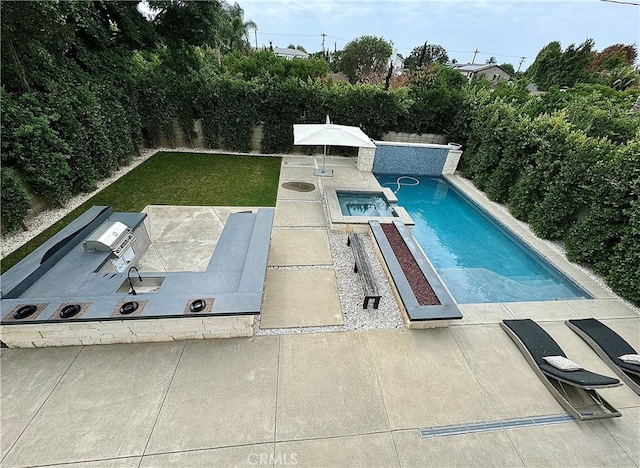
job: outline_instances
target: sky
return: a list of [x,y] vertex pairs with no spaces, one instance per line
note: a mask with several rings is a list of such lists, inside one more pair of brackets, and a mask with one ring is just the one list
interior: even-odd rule
[[[444,47],[450,59],[455,59],[460,63],[471,63],[475,56],[475,63],[486,63],[490,57],[495,57],[498,64],[511,63],[517,71],[523,57],[521,71],[532,64],[539,51],[551,41],[560,41],[563,50],[571,44],[579,45],[588,38],[594,39],[596,51],[617,43],[640,45],[640,0],[617,0],[628,4],[597,0],[478,0],[474,1],[456,0],[426,1],[414,0],[377,1],[365,0],[236,0],[245,11],[245,20],[253,20],[257,25],[257,45],[286,47],[290,44],[301,45],[310,53],[322,50],[322,33],[326,34],[325,47],[330,50],[341,49],[351,41],[365,35],[381,37],[391,42],[398,53],[405,57],[416,47],[426,42]],[[251,30],[250,35],[252,46],[256,41],[256,35]]]

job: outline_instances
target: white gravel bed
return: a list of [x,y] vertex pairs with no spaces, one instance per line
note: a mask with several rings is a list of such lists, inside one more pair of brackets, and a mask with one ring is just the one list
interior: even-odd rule
[[354,263],[354,258],[350,247],[346,245],[347,239],[347,233],[329,232],[329,242],[333,259],[333,266],[308,266],[270,267],[270,269],[287,269],[291,270],[314,269],[333,269],[335,272],[339,297],[342,311],[344,324],[337,326],[324,326],[266,329],[260,328],[260,316],[256,316],[254,324],[254,335],[273,335],[330,332],[384,328],[403,328],[404,324],[399,309],[383,268],[376,254],[370,236],[363,236],[365,247],[382,296],[378,309],[373,309],[373,302],[370,300],[368,309],[363,309],[364,294],[360,280],[359,275],[353,271]]
[[[336,276],[337,288],[342,311],[344,324],[337,326],[304,327],[265,329],[260,329],[260,316],[256,316],[254,324],[254,335],[272,335],[331,332],[380,328],[404,328],[404,322],[387,278],[373,245],[373,240],[368,236],[362,236],[372,269],[382,295],[378,309],[373,309],[372,300],[368,305],[368,309],[363,309],[364,293],[358,274],[353,272],[354,264],[354,257],[350,247],[346,245],[347,241],[347,233],[333,232],[327,227],[329,244],[333,260],[333,269]],[[276,269],[305,269],[332,268],[325,266],[292,266],[288,267],[269,267]],[[330,219],[326,199],[322,196],[322,203],[326,221]],[[323,179],[318,178],[318,189],[324,194]],[[306,227],[293,229],[306,229]]]
[[129,165],[122,167],[115,171],[112,176],[97,183],[97,187],[94,191],[80,194],[73,197],[67,201],[63,207],[50,207],[28,219],[25,223],[29,230],[18,230],[6,233],[2,236],[1,249],[1,258],[5,257],[54,224],[72,211],[97,193],[111,184],[162,149],[143,149],[139,156],[135,156]]

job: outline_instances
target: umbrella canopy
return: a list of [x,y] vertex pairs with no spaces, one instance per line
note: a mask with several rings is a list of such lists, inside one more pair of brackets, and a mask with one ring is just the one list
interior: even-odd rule
[[341,146],[358,147],[375,148],[376,146],[371,140],[360,128],[356,127],[332,124],[327,115],[327,120],[325,124],[294,124],[294,145],[333,146]]

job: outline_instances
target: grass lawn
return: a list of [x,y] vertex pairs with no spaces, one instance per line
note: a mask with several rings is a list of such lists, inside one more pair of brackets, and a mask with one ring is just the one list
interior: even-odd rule
[[2,260],[0,271],[6,271],[93,205],[111,206],[115,212],[139,212],[148,205],[215,206],[275,206],[278,186],[281,159],[274,157],[260,157],[178,152],[159,152],[104,189],[46,230]]

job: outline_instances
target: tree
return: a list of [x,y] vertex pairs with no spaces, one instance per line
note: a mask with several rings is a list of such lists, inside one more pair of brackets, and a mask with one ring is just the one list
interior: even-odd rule
[[393,51],[391,44],[383,39],[373,36],[362,36],[346,45],[342,52],[340,60],[340,68],[347,76],[351,83],[374,80],[378,78],[384,79],[387,71],[387,67],[389,59]]
[[529,68],[528,73],[532,80],[540,90],[548,90],[554,83],[558,65],[561,61],[562,53],[561,44],[557,41],[553,41],[539,51],[534,62]]
[[412,50],[411,54],[406,58],[404,63],[405,67],[413,71],[429,64],[434,63],[446,64],[449,60],[446,50],[441,45],[432,45],[425,42],[422,46],[416,47]]
[[[302,52],[307,53],[306,49],[302,46],[301,45],[297,45],[297,46],[292,43],[290,43],[287,48],[289,49],[298,50]],[[318,52],[320,53],[317,53],[319,58],[322,58],[322,52]]]
[[504,63],[499,65],[502,69],[508,72],[513,76],[515,74],[515,70],[513,65],[509,63]]
[[576,47],[574,44],[570,44],[564,52],[562,56],[562,67],[560,71],[557,85],[561,87],[566,86],[571,87],[577,83],[585,83],[589,81],[587,71],[587,67],[591,61],[594,54],[593,50],[594,42],[592,39],[586,39],[583,43]]
[[490,57],[490,58],[486,60],[486,64],[497,64],[497,59],[493,56]]
[[224,4],[223,9],[227,17],[227,23],[224,29],[223,42],[225,42],[225,52],[232,52],[236,50],[250,49],[249,30],[258,28],[256,23],[251,20],[244,21],[244,11],[237,2],[232,5]]
[[216,47],[220,45],[224,34],[223,29],[224,21],[230,19],[219,1],[209,0],[195,2],[176,0],[148,0],[149,5],[156,13],[152,22],[155,29],[169,49],[183,49],[186,45],[195,46],[205,46]]
[[267,50],[263,50],[252,54],[244,55],[237,52],[224,57],[223,64],[227,72],[233,75],[236,75],[247,81],[257,78],[263,78],[276,77],[280,79],[293,78],[305,81],[309,79],[315,80],[323,78],[329,71],[329,66],[323,59],[314,57],[304,60],[288,60],[285,58],[276,56],[273,51]]
[[135,2],[113,2],[102,0],[89,2],[42,1],[26,2],[0,2],[2,75],[2,83],[8,91],[48,90],[63,81],[77,75],[96,73],[119,74],[127,65],[127,59],[132,50],[155,46],[157,38],[151,24],[137,11]]
[[593,58],[588,66],[588,72],[596,72],[606,70],[610,70],[617,67],[624,66],[632,66],[638,58],[638,53],[635,45],[630,45],[616,44],[607,47],[601,51],[594,54]]
[[592,39],[587,39],[577,47],[573,44],[567,47],[566,51],[562,51],[560,43],[556,41],[551,42],[539,52],[534,62],[526,73],[536,84],[540,90],[548,90],[551,86],[566,87],[571,87],[580,82],[585,82],[589,81],[587,71],[587,67],[592,60],[594,54],[592,50],[594,43]]

